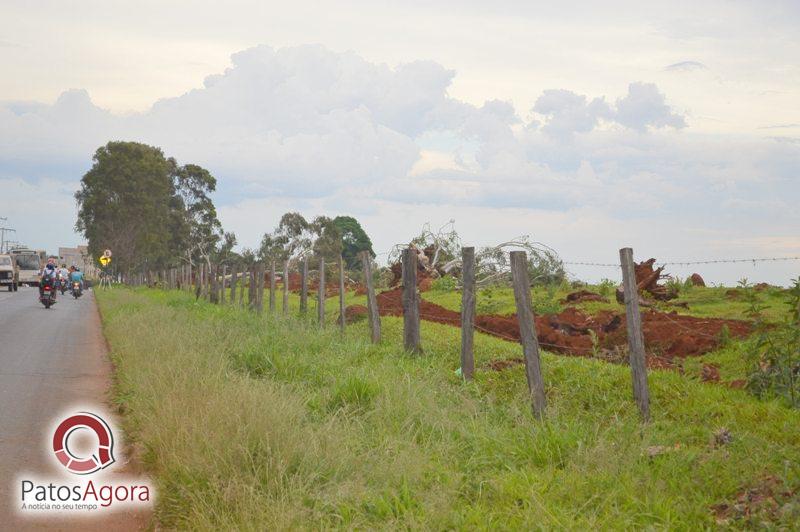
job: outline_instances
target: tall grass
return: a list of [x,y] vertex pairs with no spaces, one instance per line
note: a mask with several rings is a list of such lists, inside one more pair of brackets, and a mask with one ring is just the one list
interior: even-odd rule
[[[464,384],[453,371],[458,367],[459,329],[423,323],[424,356],[402,353],[401,320],[384,317],[384,344],[371,346],[364,322],[350,327],[344,335],[297,319],[264,316],[206,304],[181,293],[117,290],[97,294],[117,373],[115,394],[129,438],[142,448],[145,462],[159,488],[157,516],[162,527],[185,529],[296,529],[341,528],[486,529],[695,528],[715,525],[711,504],[734,500],[737,493],[773,474],[790,490],[800,485],[800,414],[773,402],[761,402],[740,391],[699,383],[667,371],[651,375],[654,422],[643,427],[637,419],[627,368],[588,359],[544,355],[543,363],[549,408],[545,422],[537,423],[531,415],[523,371],[519,366],[499,372],[481,368],[489,360],[519,356],[517,345],[481,335],[476,340],[477,380]],[[713,434],[723,426],[734,436],[731,444],[715,445]],[[788,512],[770,518],[776,526],[792,524],[799,514]],[[656,455],[647,450],[656,445],[670,450]]]

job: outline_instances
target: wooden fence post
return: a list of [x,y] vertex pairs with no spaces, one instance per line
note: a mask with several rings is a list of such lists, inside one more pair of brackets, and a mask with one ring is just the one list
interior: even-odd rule
[[245,285],[246,280],[247,272],[246,266],[242,272],[241,272],[240,276],[241,284],[240,282],[239,293],[238,305],[241,309],[244,305]]
[[208,283],[209,287],[208,294],[208,298],[209,302],[216,304],[217,303],[216,296],[216,288],[217,290],[216,281],[217,277],[216,273],[217,267],[215,264],[211,264],[209,270],[209,276]]
[[276,308],[276,293],[275,295],[276,287],[276,270],[275,261],[273,260],[271,264],[270,277],[270,284],[269,305],[269,309],[270,313],[274,313]]
[[324,326],[325,314],[325,261],[324,256],[320,255],[319,272],[318,301],[318,321],[320,326]]
[[419,302],[419,296],[417,288],[417,263],[418,259],[416,250],[409,248],[402,250],[402,281],[403,285],[402,300],[404,324],[403,336],[404,340],[404,348],[408,351],[415,353],[421,353]]
[[475,291],[475,247],[462,247],[462,283],[461,316],[461,367],[462,375],[465,380],[472,380],[474,372],[474,321],[476,304]]
[[340,323],[340,328],[343,333],[346,327],[345,318],[345,283],[344,262],[341,254],[338,258],[339,276],[339,301]]
[[237,267],[235,263],[233,263],[231,269],[230,294],[230,301],[233,306],[236,302],[236,293],[237,275],[238,275],[237,271]]
[[210,262],[206,266],[206,299],[211,302],[211,280],[214,276],[214,266],[212,266]]
[[301,314],[305,314],[307,311],[308,289],[308,275],[309,271],[308,264],[308,256],[304,256],[303,261],[301,273],[301,283],[300,306],[300,310]]
[[195,278],[195,298],[198,299],[202,297],[203,293],[203,278],[204,264],[201,263],[198,267],[196,271]]
[[639,307],[639,297],[633,259],[633,252],[631,248],[622,248],[619,252],[621,261],[624,293],[629,351],[629,361],[632,373],[633,391],[634,398],[638,406],[642,419],[648,422],[650,418],[649,395],[644,340]]
[[288,314],[289,300],[289,261],[288,259],[284,262],[283,283],[283,300],[282,302],[283,306],[282,308],[283,314]]
[[528,275],[527,254],[523,251],[512,251],[510,255],[513,284],[520,335],[520,340],[522,345],[526,371],[526,376],[532,403],[533,414],[541,420],[545,414],[546,400],[540,362],[539,347],[531,304],[530,284]]
[[265,280],[265,266],[263,262],[259,262],[257,268],[257,280],[256,284],[257,288],[257,309],[258,313],[263,313],[263,300]]
[[226,284],[227,266],[223,265],[222,267],[220,297],[220,303],[225,305]]
[[371,339],[373,343],[380,343],[381,337],[381,325],[379,311],[377,303],[371,269],[371,257],[369,251],[362,251],[361,256],[364,278],[367,289],[367,305],[369,322],[371,334]]
[[253,265],[249,268],[248,275],[249,276],[248,283],[248,308],[253,310],[255,303],[256,294],[255,285],[255,265]]

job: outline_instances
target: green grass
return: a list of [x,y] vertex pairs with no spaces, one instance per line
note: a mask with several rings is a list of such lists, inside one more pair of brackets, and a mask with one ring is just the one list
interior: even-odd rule
[[[735,501],[737,494],[774,474],[788,491],[800,488],[800,414],[776,402],[762,402],[742,391],[697,382],[670,371],[650,374],[653,423],[641,426],[631,399],[629,368],[590,359],[542,355],[548,405],[545,421],[537,422],[531,414],[522,366],[496,372],[483,369],[487,361],[520,356],[518,345],[482,335],[476,336],[476,380],[465,384],[453,373],[459,365],[459,329],[430,323],[423,323],[424,355],[412,356],[401,351],[402,320],[383,317],[384,342],[371,346],[365,322],[349,327],[344,336],[331,324],[322,330],[310,320],[275,317],[208,305],[182,293],[123,289],[97,293],[116,371],[115,399],[124,414],[123,424],[159,489],[156,515],[161,527],[185,529],[526,529],[694,529],[715,527],[711,504]],[[772,527],[793,527],[800,517],[795,506],[769,517]],[[724,426],[734,437],[728,445],[712,445],[713,433]],[[651,446],[669,447],[672,451],[649,457]],[[758,525],[757,516],[750,522],[731,522],[732,526]]]
[[[767,321],[776,321],[786,314],[786,289],[772,287],[764,290],[718,287],[692,287],[680,289],[679,297],[669,302],[655,302],[655,308],[659,310],[700,317],[712,317],[734,319],[747,319],[747,311],[750,305],[745,294],[748,292],[754,294],[758,302],[765,307],[764,314]],[[508,315],[516,313],[513,290],[507,287],[478,289],[476,301],[479,313]],[[561,302],[569,293],[577,290],[565,285],[553,287],[537,286],[531,289],[532,299],[535,311],[541,314],[562,311],[567,305]],[[421,294],[424,299],[452,310],[460,310],[461,296],[460,291],[426,291]],[[595,314],[603,309],[624,313],[624,305],[617,303],[613,289],[610,293],[605,294],[610,302],[586,302],[573,305],[589,314]],[[588,285],[582,288],[597,293],[601,293],[601,286]],[[482,305],[488,306],[493,312],[480,311]],[[689,308],[684,308],[676,305],[686,303]]]

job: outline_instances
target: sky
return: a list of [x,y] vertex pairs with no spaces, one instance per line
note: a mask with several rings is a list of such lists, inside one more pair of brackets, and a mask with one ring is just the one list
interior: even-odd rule
[[[225,229],[236,233],[241,246],[255,247],[285,212],[356,216],[371,236],[379,256],[416,235],[427,221],[435,228],[453,220],[464,244],[493,245],[524,234],[555,248],[566,261],[616,264],[620,247],[633,247],[636,258],[674,262],[800,255],[800,3],[789,1],[598,2],[470,1],[342,2],[332,3],[241,1],[144,1],[134,2],[0,2],[0,214],[17,232],[11,238],[48,250],[82,241],[73,229],[77,209],[73,197],[97,147],[111,140],[134,140],[157,145],[180,163],[202,164],[219,179],[215,202]],[[785,284],[800,274],[800,260],[769,263],[673,265],[666,270],[682,277],[697,271],[710,282],[731,284],[742,278]],[[615,267],[569,265],[570,273],[580,279],[620,278]]]

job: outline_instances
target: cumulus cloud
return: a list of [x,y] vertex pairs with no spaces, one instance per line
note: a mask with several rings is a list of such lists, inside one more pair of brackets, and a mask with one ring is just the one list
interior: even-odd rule
[[645,131],[650,128],[672,127],[677,129],[686,127],[686,122],[682,116],[673,112],[666,103],[664,94],[660,92],[655,84],[638,82],[629,84],[628,95],[616,101],[616,112],[613,118],[622,125],[640,131]]
[[586,96],[580,95],[568,90],[562,89],[558,90],[546,90],[537,100],[532,110],[546,117],[546,123],[542,128],[542,132],[557,138],[567,138],[577,132],[588,132],[594,129],[600,118],[610,118],[612,111],[604,99],[598,98],[588,101]]
[[608,105],[604,98],[595,98],[589,101],[587,97],[568,90],[546,90],[537,100],[532,110],[545,118],[542,132],[552,137],[564,140],[571,139],[574,133],[586,133],[594,130],[601,120],[620,124],[628,128],[643,132],[652,129],[665,127],[682,128],[687,126],[682,116],[676,113],[666,104],[665,97],[654,84],[637,82],[629,84],[627,96],[617,100],[614,108]]
[[[512,103],[498,98],[476,106],[447,95],[455,73],[434,62],[422,61],[394,66],[371,63],[352,53],[335,53],[319,45],[276,49],[260,46],[233,55],[230,69],[206,79],[203,87],[179,96],[162,99],[144,113],[120,117],[96,106],[84,90],[66,90],[52,106],[34,102],[0,102],[0,176],[14,200],[4,193],[1,208],[17,213],[36,210],[37,189],[53,189],[70,208],[58,210],[60,227],[73,227],[74,209],[69,192],[90,165],[93,150],[111,140],[136,140],[157,145],[182,162],[193,162],[209,168],[219,179],[218,203],[226,228],[240,233],[246,246],[258,243],[248,238],[270,228],[285,209],[361,214],[406,231],[422,205],[449,212],[494,215],[506,208],[516,212],[591,213],[602,222],[635,218],[702,222],[713,213],[718,227],[743,229],[735,214],[749,201],[771,205],[763,228],[780,218],[780,227],[800,231],[800,216],[789,206],[779,207],[797,194],[796,169],[800,164],[800,145],[763,139],[733,139],[674,133],[688,125],[654,84],[634,82],[621,97],[588,97],[566,89],[546,90],[533,105],[533,119],[522,119]],[[566,220],[568,216],[530,216],[530,220]]]

